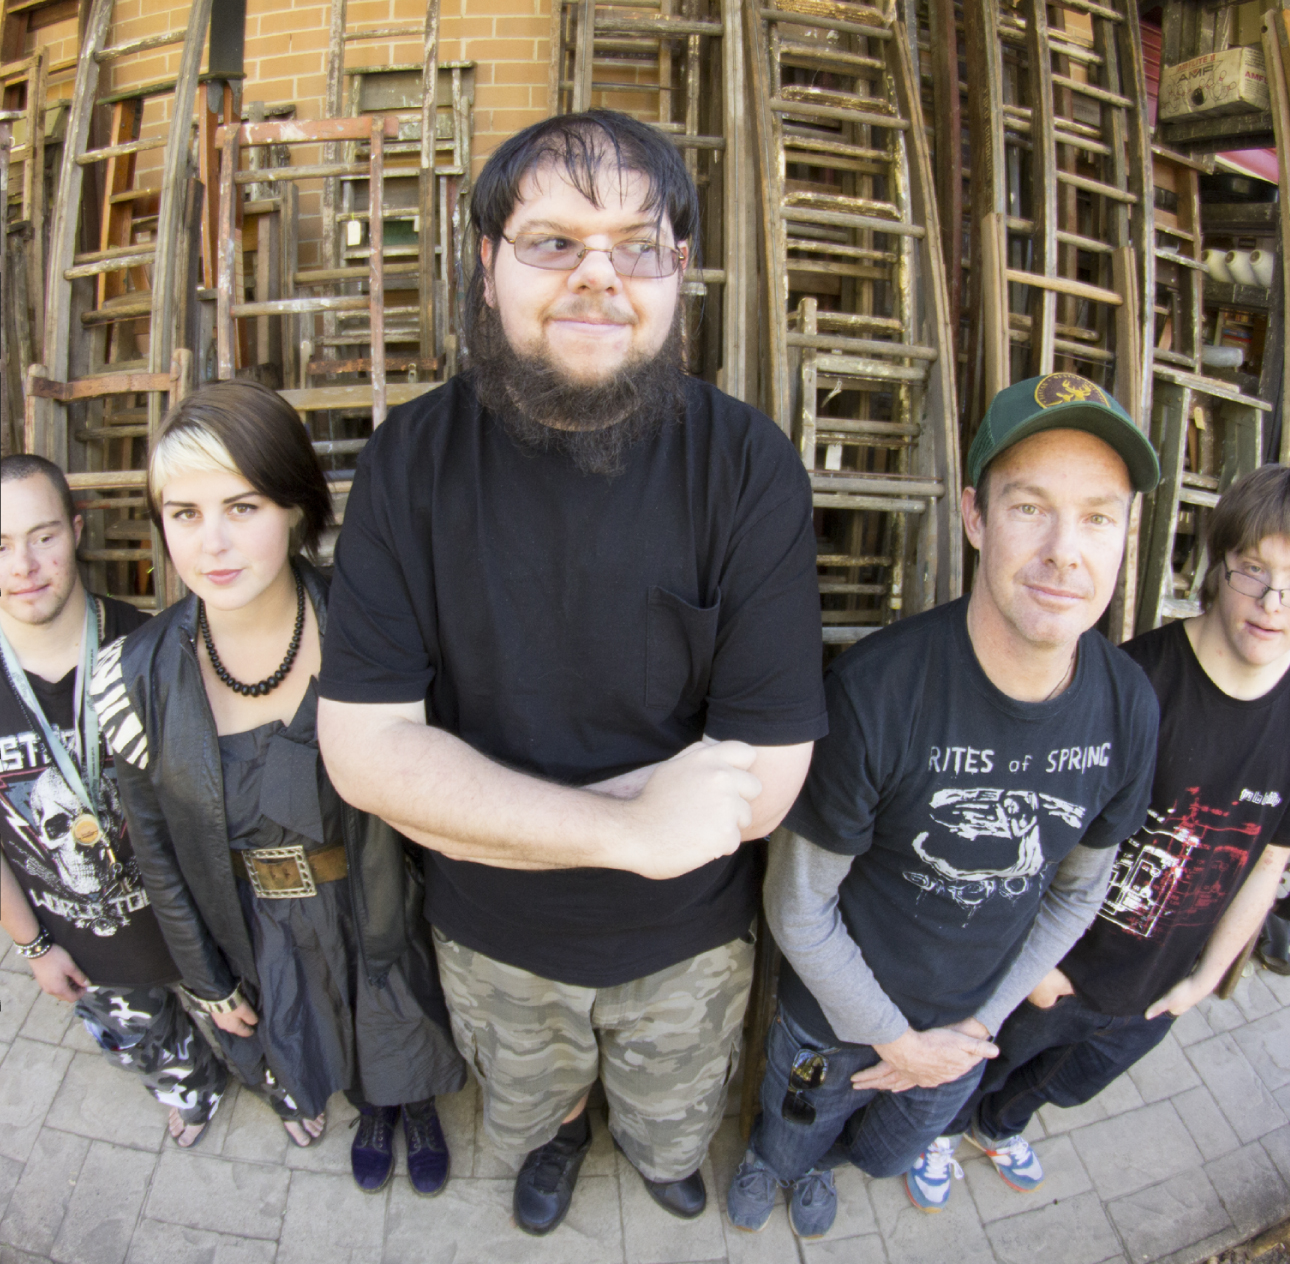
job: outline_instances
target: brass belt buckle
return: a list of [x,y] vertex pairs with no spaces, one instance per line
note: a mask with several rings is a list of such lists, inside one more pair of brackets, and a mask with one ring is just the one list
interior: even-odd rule
[[[264,899],[300,898],[316,896],[317,888],[303,845],[286,847],[253,849],[244,853],[247,860],[247,871],[250,884],[258,897]],[[259,866],[289,861],[294,861],[297,873],[296,884],[291,886],[267,888]]]

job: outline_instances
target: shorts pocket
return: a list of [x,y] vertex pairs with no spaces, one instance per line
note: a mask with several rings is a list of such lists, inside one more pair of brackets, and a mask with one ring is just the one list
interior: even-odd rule
[[688,703],[687,709],[697,709],[708,692],[718,623],[720,596],[717,592],[713,605],[704,607],[696,606],[656,584],[649,589],[647,609],[646,707],[672,713]]

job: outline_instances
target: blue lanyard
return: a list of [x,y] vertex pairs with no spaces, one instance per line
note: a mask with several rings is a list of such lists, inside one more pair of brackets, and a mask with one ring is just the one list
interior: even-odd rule
[[102,761],[97,714],[88,700],[87,687],[99,646],[99,627],[95,599],[86,594],[86,612],[79,665],[77,671],[74,700],[77,750],[80,766],[67,749],[60,733],[50,724],[10,643],[0,627],[0,652],[11,687],[40,727],[45,745],[67,785],[86,810],[73,825],[73,834],[79,844],[90,845],[102,836],[99,795]]

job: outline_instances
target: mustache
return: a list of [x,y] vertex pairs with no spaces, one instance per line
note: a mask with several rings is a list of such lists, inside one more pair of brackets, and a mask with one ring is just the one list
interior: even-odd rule
[[[654,356],[632,360],[606,381],[586,385],[569,379],[560,365],[544,354],[521,355],[509,344],[496,311],[481,302],[472,314],[468,369],[479,402],[497,417],[513,440],[526,450],[561,452],[581,473],[615,477],[623,471],[629,449],[683,418],[685,405],[682,342],[682,312],[680,304],[666,342]],[[571,304],[585,311],[599,305]]]
[[585,299],[574,299],[566,306],[550,313],[546,320],[566,320],[625,325],[635,325],[639,323],[636,315],[630,308],[623,310]]

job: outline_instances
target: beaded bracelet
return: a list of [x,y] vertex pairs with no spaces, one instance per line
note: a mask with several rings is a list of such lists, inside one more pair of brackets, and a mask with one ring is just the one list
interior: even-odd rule
[[54,940],[46,928],[42,924],[35,939],[26,944],[14,944],[16,952],[24,958],[30,960],[38,958],[46,954],[54,945]]

